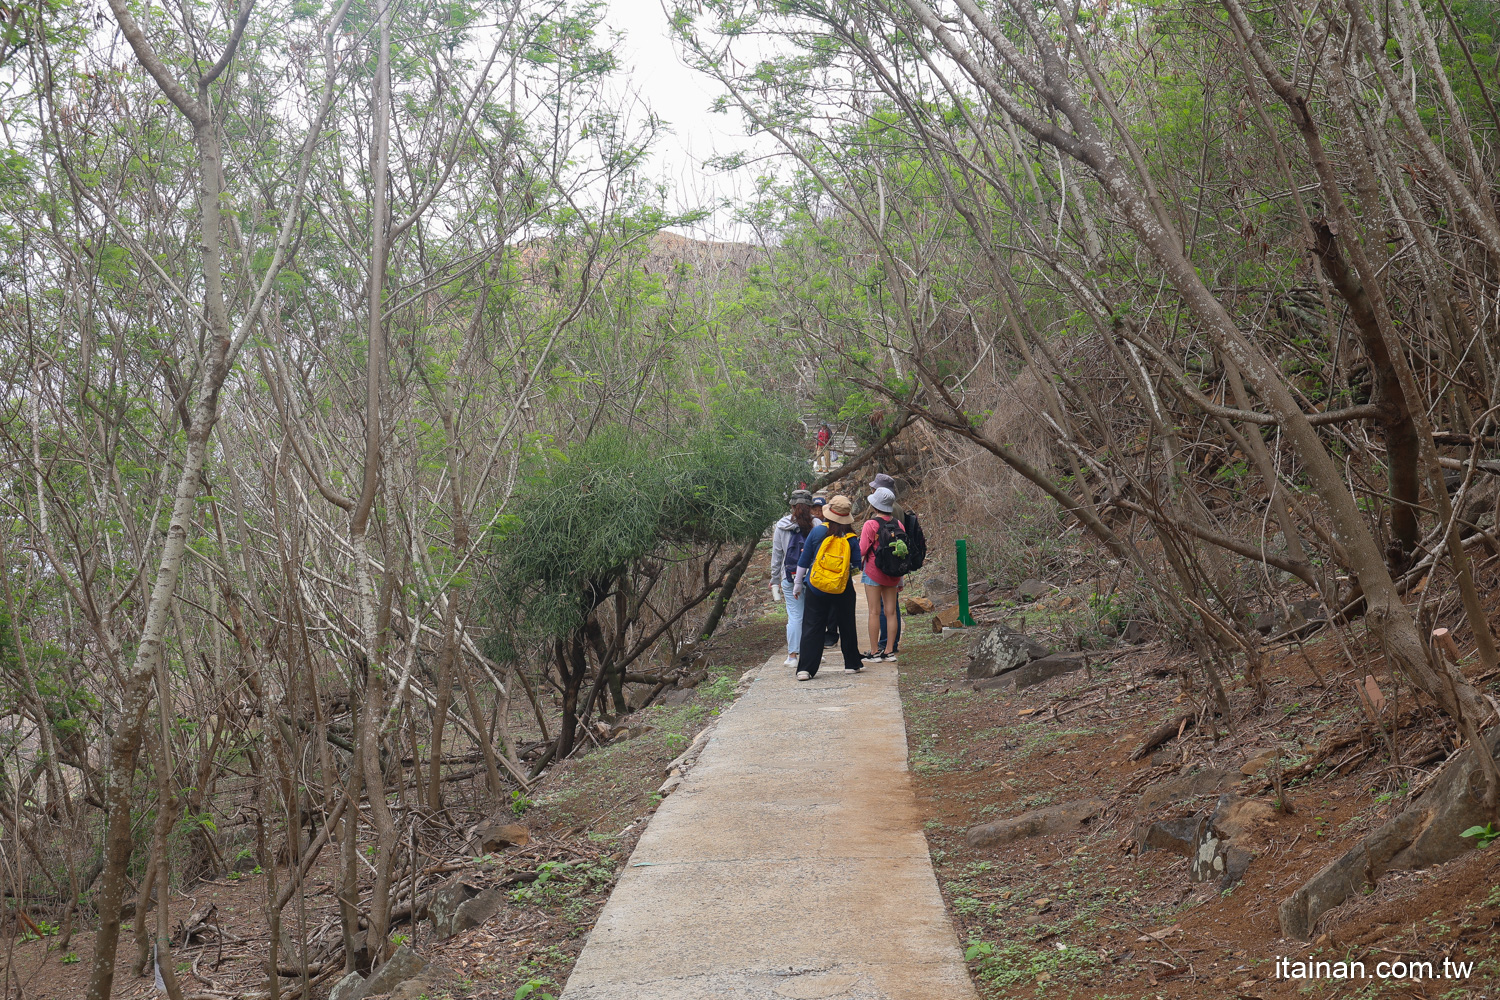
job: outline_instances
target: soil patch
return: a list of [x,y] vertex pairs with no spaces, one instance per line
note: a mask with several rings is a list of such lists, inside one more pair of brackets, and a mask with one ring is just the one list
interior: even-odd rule
[[[1363,720],[1332,640],[1274,656],[1266,676],[1268,696],[1257,713],[1248,687],[1229,691],[1239,721],[1235,732],[1200,709],[1203,692],[1182,692],[1174,667],[1157,645],[1023,691],[975,690],[965,674],[972,631],[934,635],[914,630],[903,640],[901,664],[910,764],[940,885],[982,996],[1114,997],[1493,996],[1500,977],[1500,848],[1471,852],[1429,871],[1387,875],[1368,895],[1335,910],[1321,921],[1312,945],[1282,939],[1276,908],[1285,896],[1401,807],[1405,794],[1435,768],[1443,749],[1422,725],[1396,734],[1402,762],[1425,762],[1393,773],[1385,745]],[[1171,785],[1206,789],[1137,816],[1136,799],[1148,785],[1202,772],[1229,771],[1228,789],[1269,801],[1268,761],[1285,770],[1292,815],[1276,815],[1258,831],[1256,858],[1234,886],[1189,882],[1189,858],[1161,849],[1136,855],[1137,823],[1212,809],[1222,782],[1175,781]],[[965,840],[969,828],[1064,802],[1098,797],[1110,806],[1085,829],[976,848]],[[1365,962],[1370,979],[1297,981],[1279,974],[1277,960]],[[1187,711],[1200,721],[1138,762],[1129,758],[1152,730]],[[1436,978],[1419,983],[1376,978],[1377,962],[1432,961]],[[1443,959],[1475,963],[1467,979],[1443,978]]]

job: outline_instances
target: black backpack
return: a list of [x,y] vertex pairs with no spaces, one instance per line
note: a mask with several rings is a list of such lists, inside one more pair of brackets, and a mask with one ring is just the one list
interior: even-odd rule
[[[884,518],[877,518],[879,526],[878,533],[874,548],[875,567],[881,572],[892,577],[902,577],[914,568],[911,562],[911,547],[902,524],[893,517],[888,519]],[[898,548],[904,549],[906,554],[898,554]],[[897,546],[896,542],[903,542],[902,546]]]
[[914,512],[908,511],[904,515],[904,528],[908,549],[907,563],[909,572],[919,569],[924,565],[927,548],[924,534],[917,516]]

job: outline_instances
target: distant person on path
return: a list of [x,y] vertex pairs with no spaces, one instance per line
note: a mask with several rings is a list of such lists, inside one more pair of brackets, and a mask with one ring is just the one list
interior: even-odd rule
[[848,497],[837,494],[825,506],[825,522],[814,528],[804,544],[793,589],[794,597],[807,597],[797,674],[798,681],[811,680],[819,671],[824,648],[818,640],[823,634],[828,620],[835,619],[839,625],[845,672],[856,673],[863,669],[855,631],[856,594],[850,576],[862,566],[858,541],[852,530],[852,504]]
[[771,597],[773,601],[785,601],[788,620],[786,629],[788,652],[784,665],[788,668],[795,666],[798,660],[806,597],[793,597],[793,586],[798,564],[805,541],[815,526],[812,510],[813,497],[806,489],[797,489],[789,497],[790,512],[778,521],[773,530],[770,576]]
[[[888,642],[888,622],[883,604],[879,610],[879,645],[893,659],[898,652],[903,625],[901,607],[898,599],[894,638]],[[894,495],[898,493],[896,480],[888,474],[877,473],[868,485],[873,491],[883,488],[891,490]],[[897,520],[905,524],[907,513],[898,497],[893,507],[892,512]]]
[[[836,618],[830,617],[827,624],[823,641],[825,649],[840,645],[840,635],[839,628]],[[813,507],[814,517],[821,523],[826,522],[825,514],[826,496],[821,490],[813,496]]]
[[876,514],[866,521],[861,532],[859,547],[862,559],[862,583],[867,587],[868,619],[868,633],[872,652],[865,655],[866,659],[881,661],[896,659],[895,651],[887,651],[881,637],[880,620],[882,613],[888,622],[898,622],[901,579],[907,571],[907,548],[904,526],[894,515],[895,495],[891,488],[879,487],[866,499]]
[[815,462],[815,469],[819,472],[831,472],[830,447],[832,439],[832,431],[827,423],[822,423],[818,431],[815,440],[816,445]]

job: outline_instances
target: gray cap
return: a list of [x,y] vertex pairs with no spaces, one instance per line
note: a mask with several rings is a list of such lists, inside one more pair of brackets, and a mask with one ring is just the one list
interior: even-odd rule
[[803,489],[797,489],[790,494],[789,501],[789,506],[807,505],[811,505],[814,500],[810,491]]
[[875,490],[866,500],[872,508],[884,513],[889,513],[893,511],[895,500],[895,494],[890,488],[882,487]]
[[873,489],[877,490],[883,488],[891,490],[894,493],[896,489],[896,481],[890,475],[882,473],[878,473],[868,485]]

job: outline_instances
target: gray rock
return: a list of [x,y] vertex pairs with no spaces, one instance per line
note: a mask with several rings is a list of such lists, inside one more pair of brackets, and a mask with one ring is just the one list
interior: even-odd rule
[[1137,814],[1151,814],[1174,802],[1198,796],[1220,792],[1234,781],[1234,775],[1228,770],[1211,768],[1196,771],[1150,784],[1142,792],[1137,804]]
[[420,1000],[433,997],[438,993],[439,987],[436,980],[428,972],[399,984],[390,994],[388,1000]]
[[1138,854],[1152,850],[1164,850],[1186,857],[1192,856],[1206,818],[1201,812],[1174,819],[1161,820],[1148,824],[1141,824],[1137,829],[1137,842]]
[[483,891],[483,887],[469,884],[458,878],[454,878],[437,890],[428,904],[428,918],[438,939],[445,939],[454,935],[460,929],[455,926],[459,908]]
[[1087,661],[1084,655],[1069,653],[1053,653],[1010,672],[1009,676],[1017,690],[1038,684],[1054,677],[1084,669]]
[[1049,593],[1051,589],[1048,585],[1041,581],[1030,577],[1017,587],[1016,594],[1019,599],[1025,601],[1033,601]]
[[480,926],[496,914],[504,904],[506,898],[501,888],[493,887],[485,890],[460,905],[455,912],[453,924],[453,934],[470,928]]
[[363,1000],[366,990],[367,982],[363,976],[356,972],[350,972],[337,982],[331,991],[329,1000]]
[[1210,824],[1215,834],[1226,840],[1239,837],[1256,826],[1274,821],[1277,812],[1272,804],[1263,800],[1251,799],[1231,792],[1221,795],[1210,818]]
[[1221,888],[1229,888],[1243,876],[1254,856],[1251,852],[1218,835],[1208,822],[1199,827],[1199,838],[1189,859],[1189,881],[1195,883],[1218,881]]
[[496,887],[486,888],[469,884],[457,879],[438,889],[428,906],[428,917],[439,939],[446,939],[464,930],[481,925],[497,913],[504,904],[506,898],[502,889]]
[[[1450,759],[1438,776],[1401,814],[1372,832],[1353,848],[1324,868],[1280,904],[1279,915],[1283,936],[1300,940],[1311,940],[1318,918],[1391,870],[1417,870],[1451,859],[1475,847],[1474,839],[1460,836],[1464,829],[1487,822],[1483,802],[1487,781],[1474,755],[1467,749]],[[1493,753],[1500,744],[1500,730],[1484,738]]]
[[1088,799],[1069,802],[1030,811],[1013,818],[972,826],[965,836],[970,847],[984,847],[1001,845],[1018,839],[1079,831],[1085,828],[1087,823],[1106,808],[1107,803],[1099,799]]
[[363,997],[390,994],[400,985],[416,977],[426,968],[428,963],[406,945],[401,945],[391,957],[366,981],[365,986],[359,997],[347,1000],[363,1000]]
[[1254,619],[1253,626],[1260,635],[1270,635],[1275,629],[1280,620],[1280,616],[1274,611],[1268,610],[1260,614]]
[[1032,661],[1047,656],[1047,649],[1028,637],[1003,626],[996,626],[987,630],[970,649],[967,674],[968,678],[977,680],[997,677]]

